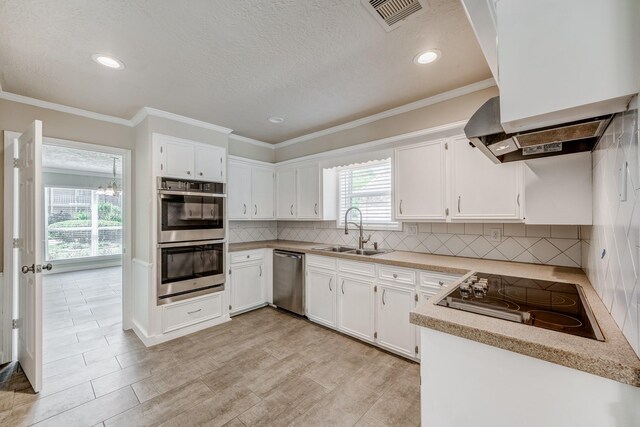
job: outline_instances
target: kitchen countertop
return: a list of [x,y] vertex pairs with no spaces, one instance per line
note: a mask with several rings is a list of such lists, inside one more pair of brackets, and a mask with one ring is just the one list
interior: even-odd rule
[[229,244],[230,252],[264,248],[280,249],[332,257],[343,258],[416,269],[461,274],[465,275],[450,286],[455,286],[472,272],[480,272],[579,284],[583,289],[587,300],[605,338],[603,342],[462,311],[439,306],[434,303],[451,288],[446,288],[410,313],[410,320],[413,324],[486,344],[593,374],[640,388],[640,360],[631,347],[591,285],[582,269],[427,254],[399,251],[373,256],[367,256],[323,251],[312,249],[329,244],[277,240]]

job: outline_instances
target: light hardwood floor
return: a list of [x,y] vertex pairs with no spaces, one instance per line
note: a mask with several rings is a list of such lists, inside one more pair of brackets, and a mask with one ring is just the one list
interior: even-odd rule
[[235,317],[231,322],[146,349],[133,333],[121,331],[119,270],[103,269],[88,273],[47,275],[45,286],[45,347],[44,386],[42,392],[35,395],[16,363],[0,367],[0,425],[92,426],[96,425],[231,426],[259,425],[270,426],[395,426],[419,426],[419,366],[413,363],[314,324],[304,319],[270,308],[265,308]]

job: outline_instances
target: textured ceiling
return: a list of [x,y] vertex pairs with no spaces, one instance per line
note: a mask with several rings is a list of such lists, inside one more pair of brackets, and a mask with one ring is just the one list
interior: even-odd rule
[[[373,114],[490,77],[490,72],[458,0],[428,0],[430,9],[390,33],[385,32],[358,0],[148,0],[114,1],[82,0],[0,0],[0,82],[4,91],[129,119],[144,105],[234,129],[237,134],[274,143]],[[127,67],[122,71],[109,70],[90,61],[93,53],[109,53],[122,60]],[[444,54],[439,61],[428,66],[416,66],[412,61],[415,54],[429,48],[438,48]],[[286,123],[276,125],[267,122],[269,116],[283,116]]]
[[110,176],[113,174],[113,158],[116,157],[116,173],[119,177],[122,172],[122,156],[107,153],[90,151],[44,144],[42,149],[43,167],[47,169],[67,170],[77,172],[89,172],[93,174],[104,174]]

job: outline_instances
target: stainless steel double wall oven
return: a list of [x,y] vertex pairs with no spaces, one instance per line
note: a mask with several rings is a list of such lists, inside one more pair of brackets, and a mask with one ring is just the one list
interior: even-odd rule
[[158,178],[157,183],[158,212],[157,287],[158,305],[224,290],[225,276],[225,244],[226,196],[224,183],[181,180],[169,178]]

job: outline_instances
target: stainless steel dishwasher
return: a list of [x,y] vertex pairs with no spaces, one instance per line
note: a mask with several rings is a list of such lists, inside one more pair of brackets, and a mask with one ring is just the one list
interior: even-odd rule
[[279,308],[301,315],[305,315],[304,292],[304,254],[286,251],[274,250],[273,255],[273,304]]

